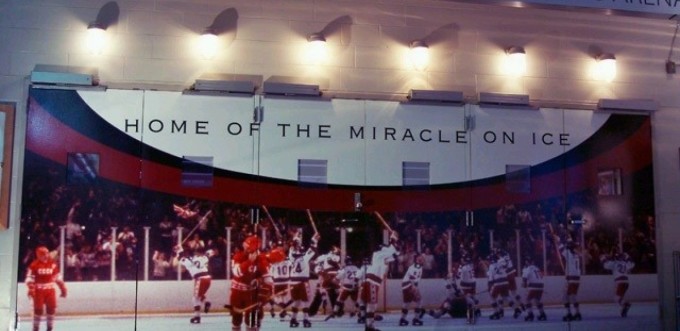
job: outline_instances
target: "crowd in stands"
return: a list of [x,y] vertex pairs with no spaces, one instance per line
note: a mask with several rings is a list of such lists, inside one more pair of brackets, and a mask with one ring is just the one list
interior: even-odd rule
[[[269,245],[281,240],[284,245],[295,228],[302,227],[311,238],[312,231],[304,210],[270,209],[274,223],[258,208],[224,202],[199,201],[117,185],[102,181],[94,185],[65,185],[64,174],[54,170],[29,172],[25,180],[21,226],[19,279],[23,279],[26,267],[33,258],[33,249],[39,245],[46,245],[58,258],[62,231],[64,235],[64,274],[67,281],[111,280],[113,262],[116,280],[140,280],[144,272],[140,269],[148,263],[150,278],[156,280],[178,279],[177,268],[171,266],[170,261],[181,234],[186,249],[201,246],[213,252],[209,263],[215,279],[227,277],[227,245],[235,253],[244,238],[254,230],[256,223],[258,233],[265,231]],[[605,274],[598,258],[619,244],[618,228],[623,228],[623,247],[637,264],[634,273],[655,273],[656,269],[654,218],[647,215],[631,218],[614,227],[592,220],[583,225],[571,224],[569,212],[564,213],[566,202],[556,198],[524,205],[504,205],[495,209],[475,210],[475,224],[465,223],[465,211],[422,213],[391,213],[383,215],[400,236],[401,254],[389,271],[389,277],[400,278],[418,254],[423,254],[425,278],[443,278],[448,273],[449,239],[452,251],[451,260],[456,263],[465,249],[479,264],[477,275],[484,278],[485,271],[482,261],[492,246],[511,252],[510,256],[530,256],[536,261],[543,261],[544,246],[548,263],[544,270],[553,275],[562,274],[556,251],[555,237],[580,239],[578,231],[584,231],[585,242],[583,246],[586,274]],[[322,237],[319,249],[324,252],[332,245],[339,245],[339,228],[348,228],[348,240],[377,246],[382,242],[381,225],[372,219],[369,213],[356,222],[345,222],[350,215],[334,213],[316,213],[315,220]],[[347,253],[359,264],[363,258],[368,258],[373,247],[349,244]],[[182,217],[173,210],[173,205],[179,205],[196,212],[194,217]],[[190,237],[185,237],[208,211],[212,212]],[[144,255],[145,227],[149,233],[149,255]],[[584,192],[574,200],[594,199],[592,192]],[[254,210],[259,210],[259,222],[252,222]],[[227,227],[230,232],[231,242],[227,242]]]

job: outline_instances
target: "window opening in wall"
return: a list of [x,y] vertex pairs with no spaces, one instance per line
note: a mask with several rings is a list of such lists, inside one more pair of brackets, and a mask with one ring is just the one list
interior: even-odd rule
[[603,196],[609,196],[622,195],[622,188],[621,169],[600,169],[597,174],[598,178],[598,195]]
[[93,183],[97,180],[99,173],[100,158],[99,154],[93,153],[67,153],[67,184],[70,185],[89,184]]
[[212,187],[213,183],[213,156],[184,156],[182,162],[182,166],[181,185],[187,187]]
[[404,161],[402,164],[402,186],[428,186],[430,183],[430,162],[412,162]]
[[531,193],[531,173],[529,165],[506,165],[506,189],[508,192],[519,193]]
[[299,183],[303,185],[308,184],[320,184],[325,185],[327,182],[327,160],[299,159],[298,162],[298,179]]

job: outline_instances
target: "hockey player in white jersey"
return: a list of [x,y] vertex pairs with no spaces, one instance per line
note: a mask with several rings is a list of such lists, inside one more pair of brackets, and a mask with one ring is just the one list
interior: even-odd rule
[[512,297],[519,307],[515,308],[513,316],[515,318],[519,317],[524,309],[520,296],[517,292],[518,287],[517,284],[517,280],[518,272],[516,267],[515,267],[510,255],[507,251],[500,249],[495,249],[495,253],[498,258],[499,264],[502,268],[504,268],[507,275],[508,287],[509,296]]
[[192,299],[194,310],[194,316],[190,319],[190,323],[198,325],[201,321],[201,305],[204,304],[203,311],[206,313],[210,312],[211,302],[206,300],[206,293],[210,287],[212,278],[208,268],[210,251],[207,254],[203,247],[199,246],[193,249],[193,254],[187,254],[180,245],[175,247],[176,255],[173,260],[173,266],[181,265],[185,269],[186,269],[194,280],[194,287]]
[[[514,299],[509,296],[508,279],[506,271],[500,262],[499,257],[492,253],[487,259],[488,263],[487,275],[489,291],[492,301],[492,306],[495,312],[488,317],[493,320],[502,318],[504,315],[504,302],[507,301],[509,307],[514,308]],[[518,316],[516,310],[514,316]]]
[[389,263],[395,260],[399,253],[395,245],[398,238],[396,232],[392,232],[390,235],[389,245],[383,246],[378,250],[373,253],[370,264],[365,267],[365,276],[363,276],[360,291],[360,298],[366,313],[362,316],[365,318],[365,331],[378,331],[374,326],[376,318],[376,310],[378,302],[378,298],[381,284],[387,272]]
[[531,257],[528,256],[524,258],[524,267],[522,270],[522,282],[523,288],[527,288],[527,292],[525,305],[527,313],[525,317],[525,321],[533,321],[535,317],[533,310],[534,305],[538,309],[539,313],[538,320],[543,322],[547,319],[542,301],[542,298],[544,290],[544,286],[543,273],[534,263]]
[[350,314],[350,317],[354,317],[358,308],[358,282],[359,268],[355,265],[350,257],[346,257],[344,266],[336,273],[336,279],[340,286],[339,295],[335,305],[333,308],[333,314],[326,318],[327,320],[333,317],[340,317],[344,315],[345,305],[346,300],[349,299],[353,301],[354,307]]
[[601,259],[604,269],[611,271],[614,277],[615,287],[615,300],[621,308],[621,316],[626,318],[631,305],[625,298],[626,293],[629,287],[629,280],[628,275],[635,265],[628,254],[619,252],[617,248],[612,255],[603,255]]
[[292,301],[292,317],[290,321],[290,327],[294,328],[300,326],[297,318],[299,311],[302,310],[303,316],[303,326],[307,328],[311,327],[311,323],[308,318],[309,294],[310,264],[316,253],[316,250],[320,235],[317,233],[313,235],[309,249],[304,249],[302,245],[302,234],[298,231],[293,240],[293,245],[289,251],[289,258],[291,262],[290,271],[290,276],[291,288],[290,292]]
[[[581,320],[582,318],[579,308],[579,303],[577,299],[577,296],[580,284],[581,266],[581,261],[576,249],[578,245],[570,239],[564,244],[560,243],[557,248],[564,259],[564,268],[566,280],[565,298],[564,303],[567,313],[563,318],[564,321]],[[559,238],[557,236],[555,241],[559,242]],[[574,311],[573,315],[571,308],[573,305]]]
[[402,279],[402,296],[403,300],[402,309],[402,314],[398,324],[401,326],[406,326],[410,323],[406,318],[408,313],[408,309],[411,304],[415,304],[414,317],[411,322],[415,326],[420,326],[423,324],[422,319],[424,312],[422,308],[421,295],[418,285],[422,277],[423,269],[423,259],[422,255],[417,255],[413,264],[408,269]]

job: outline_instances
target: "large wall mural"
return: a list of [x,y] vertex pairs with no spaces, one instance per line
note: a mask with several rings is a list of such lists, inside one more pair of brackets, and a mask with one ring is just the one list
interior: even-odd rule
[[[421,105],[389,101],[294,99],[253,96],[204,96],[175,92],[128,90],[85,91],[34,88],[30,89],[22,197],[19,285],[32,296],[18,300],[20,313],[27,324],[57,323],[51,297],[63,290],[67,298],[58,300],[57,315],[84,316],[115,313],[185,312],[187,323],[202,324],[209,316],[229,317],[223,322],[280,328],[328,325],[349,317],[361,323],[349,327],[442,325],[442,319],[457,318],[469,323],[515,323],[526,320],[577,321],[584,317],[579,304],[613,304],[615,315],[627,316],[631,301],[657,301],[651,126],[649,116],[568,109],[514,109],[468,105]],[[75,304],[79,295],[88,297],[89,305]],[[64,283],[49,278],[59,270]]]

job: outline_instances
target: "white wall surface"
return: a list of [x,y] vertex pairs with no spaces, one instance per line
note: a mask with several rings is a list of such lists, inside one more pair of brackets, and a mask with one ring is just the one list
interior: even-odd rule
[[[512,8],[432,0],[393,0],[387,1],[343,0],[230,0],[125,0],[115,1],[87,0],[0,0],[0,101],[18,102],[17,151],[23,148],[23,130],[22,113],[25,108],[25,78],[37,64],[98,67],[101,84],[144,87],[148,84],[172,85],[175,89],[189,86],[201,73],[214,72],[262,75],[266,79],[274,75],[297,76],[321,82],[326,95],[362,92],[373,98],[402,97],[410,89],[450,89],[463,91],[468,98],[474,98],[478,92],[524,93],[543,103],[592,105],[600,98],[651,98],[658,102],[661,109],[653,114],[655,178],[660,287],[665,329],[675,327],[671,253],[680,249],[679,205],[676,200],[680,189],[679,163],[680,131],[675,123],[680,123],[679,76],[665,74],[664,64],[670,53],[676,22],[665,18],[641,18],[566,11]],[[11,321],[15,305],[14,292],[16,256],[19,199],[13,195],[12,228],[0,234],[0,330],[12,330]],[[191,46],[197,33],[225,16],[235,28],[220,36],[223,48],[214,60],[200,60]],[[107,28],[112,40],[100,56],[85,53],[82,46],[86,25],[100,15],[112,17],[117,10],[117,23]],[[301,55],[307,33],[327,31],[330,59],[321,66],[306,64]],[[512,78],[503,74],[498,66],[503,58],[502,49],[511,45],[525,46],[528,56],[528,70],[524,77]],[[417,72],[403,65],[408,42],[425,38],[431,46],[431,64],[424,72]],[[615,53],[618,65],[618,76],[611,84],[595,80],[588,74],[599,51]],[[14,174],[13,194],[20,193],[20,172]],[[21,152],[15,160],[16,169],[21,169]],[[678,62],[677,51],[671,58]]]

